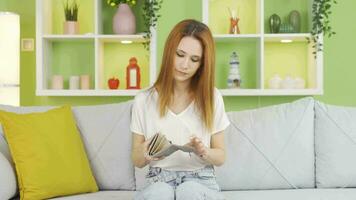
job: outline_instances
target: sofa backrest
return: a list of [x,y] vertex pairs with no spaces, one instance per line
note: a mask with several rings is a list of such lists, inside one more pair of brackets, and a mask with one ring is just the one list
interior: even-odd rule
[[229,112],[228,114],[231,124],[225,132],[225,141],[227,158],[223,166],[216,168],[218,182],[223,190],[268,189],[307,188],[313,188],[315,185],[314,164],[314,100],[311,98],[304,98],[294,102],[238,112]]
[[[356,107],[334,106],[315,101],[311,98],[304,98],[293,102],[250,110],[228,113],[231,124],[225,132],[225,139],[227,158],[224,165],[216,168],[217,178],[222,190],[271,189],[302,188],[312,188],[316,186],[321,188],[356,187],[356,159],[353,158],[356,153]],[[96,179],[101,190],[134,190],[136,185],[139,190],[144,183],[147,168],[134,170],[130,157],[131,147],[131,138],[130,125],[132,101],[122,103],[103,105],[72,107]],[[17,107],[0,105],[0,110],[21,113],[41,112],[54,108],[49,106]],[[0,152],[12,163],[11,156],[0,125]]]
[[356,187],[356,107],[336,106],[323,103],[317,101],[315,105],[315,136],[316,174],[316,185],[320,188],[335,188]]

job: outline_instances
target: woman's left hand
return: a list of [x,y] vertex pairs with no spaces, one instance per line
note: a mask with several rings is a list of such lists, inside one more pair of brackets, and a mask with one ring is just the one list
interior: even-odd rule
[[198,137],[192,137],[190,143],[191,145],[194,149],[194,153],[203,158],[206,157],[207,153],[208,153],[208,149]]

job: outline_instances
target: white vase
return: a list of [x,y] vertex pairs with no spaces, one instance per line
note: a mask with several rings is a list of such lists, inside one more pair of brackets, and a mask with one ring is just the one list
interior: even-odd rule
[[129,5],[125,3],[120,3],[117,10],[113,18],[113,32],[116,34],[135,34],[136,32],[136,19],[134,14],[131,9]]
[[305,87],[305,80],[299,77],[296,77],[295,80],[295,89],[304,89]]
[[284,89],[294,89],[295,87],[295,81],[292,77],[287,75],[284,79],[281,84],[281,88]]
[[282,78],[277,74],[275,74],[269,81],[269,88],[272,89],[280,89],[281,87]]

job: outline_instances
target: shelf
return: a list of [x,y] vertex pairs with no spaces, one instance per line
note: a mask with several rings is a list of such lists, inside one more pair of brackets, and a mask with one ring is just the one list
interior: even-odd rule
[[319,95],[323,94],[323,90],[313,89],[220,89],[221,94],[224,96],[300,96],[315,95]]
[[215,41],[220,42],[237,40],[242,39],[257,39],[261,37],[261,35],[259,34],[214,34],[213,36],[215,40]]
[[90,40],[95,38],[95,36],[93,35],[43,35],[43,37],[42,38],[47,40],[50,41],[63,41],[80,40]]
[[288,43],[286,44],[278,42],[266,42],[264,48],[265,48],[264,53],[265,62],[264,63],[264,75],[265,79],[264,83],[264,87],[268,89],[268,82],[270,78],[277,74],[283,79],[287,76],[294,78],[298,77],[304,79],[306,84],[306,88],[311,88],[309,89],[317,88],[318,72],[317,67],[317,61],[312,53],[313,49],[311,44],[298,42]]
[[[55,0],[37,0],[37,10],[36,12],[39,17],[41,17],[41,23],[37,24],[41,27],[43,34],[63,34],[63,23],[65,20],[63,8],[63,3],[67,1]],[[94,2],[97,0],[86,0],[84,1],[80,1],[80,6],[78,11],[79,33],[82,34],[91,33],[95,33],[94,22],[95,17],[94,10]]]
[[38,96],[134,96],[141,90],[99,90],[95,89],[97,90],[45,90],[37,91],[36,94]]
[[[107,34],[109,35],[113,34],[112,23],[113,25],[113,17],[116,13],[117,9],[114,7],[109,6],[106,2],[106,0],[97,0],[98,8],[98,15],[97,20],[98,18],[98,34]],[[144,32],[146,28],[145,29],[142,13],[143,6],[144,1],[138,0],[137,2],[136,0],[136,4],[133,8],[132,6],[131,9],[135,16],[136,20],[136,32],[141,33],[139,32]]]
[[144,47],[141,43],[136,43],[126,44],[118,43],[115,38],[113,42],[109,42],[113,40],[109,40],[105,39],[100,39],[98,49],[99,53],[98,62],[99,60],[98,71],[98,84],[97,89],[108,89],[107,80],[113,77],[118,78],[120,82],[119,89],[126,89],[126,68],[129,64],[129,60],[132,56],[137,58],[137,63],[140,68],[141,76],[141,88],[148,87],[150,79],[149,75],[150,69],[150,56],[148,51]]
[[307,42],[307,38],[311,38],[311,34],[309,33],[292,33],[290,34],[264,34],[265,41],[268,42],[281,42],[281,40],[284,40],[288,42]]
[[[221,90],[223,95],[228,96],[263,96],[286,95],[318,95],[323,94],[323,52],[318,52],[314,57],[313,50],[313,43],[309,43],[308,38],[313,37],[310,33],[311,27],[311,12],[312,0],[302,0],[286,2],[283,0],[259,0],[245,1],[223,0],[202,0],[203,17],[203,21],[212,30],[214,39],[216,43],[216,86]],[[282,23],[288,22],[289,13],[293,10],[299,11],[301,18],[301,28],[300,33],[282,33],[274,34],[270,33],[269,18],[272,14],[278,14],[281,18]],[[281,89],[273,90],[269,89],[269,79],[275,74],[279,74],[282,79],[290,75],[293,78],[301,78],[305,80],[306,85],[305,89]],[[241,89],[227,89],[226,84],[229,71],[229,60],[230,56],[233,51],[237,51],[240,57]],[[236,8],[240,6],[239,23],[241,34],[227,34],[230,26],[229,20],[228,7]],[[324,42],[321,35],[320,43]]]
[[126,41],[130,41],[138,43],[143,43],[147,41],[148,40],[144,38],[143,34],[138,34],[134,35],[98,35],[97,38],[101,40],[103,42],[117,42]]
[[240,19],[239,26],[241,34],[254,34],[261,33],[261,24],[259,18],[260,18],[260,14],[261,7],[260,0],[237,1],[231,0],[203,0],[203,8],[206,13],[210,13],[204,17],[203,21],[209,26],[214,34],[226,34],[229,32],[230,20],[230,14],[228,8],[232,10],[236,10],[238,13]]
[[[320,95],[324,92],[314,89],[292,90],[285,90],[279,89],[281,90],[261,89],[220,89],[220,91],[223,96],[297,96],[316,95]],[[37,91],[36,95],[39,96],[134,96],[140,92],[140,90],[43,90],[41,91]]]
[[[36,0],[36,39],[36,94],[42,96],[135,96],[139,90],[126,90],[126,68],[131,57],[136,57],[141,71],[141,88],[150,86],[156,78],[157,41],[156,30],[151,28],[150,51],[145,50],[143,43],[148,42],[144,37],[145,30],[141,14],[143,2],[138,1],[136,6],[132,8],[136,16],[136,26],[137,33],[132,35],[114,35],[112,29],[112,19],[118,8],[111,7],[107,5],[106,1],[100,0],[86,0],[80,3],[78,18],[79,26],[79,34],[69,35],[63,34],[63,26],[64,18],[62,1],[58,0]],[[70,76],[79,76],[82,75],[89,75],[90,79],[90,90],[68,90]],[[53,75],[59,75],[63,76],[64,82],[64,90],[54,90],[50,89]],[[120,79],[120,85],[118,90],[110,90],[107,85],[108,79],[114,76]]]
[[[94,57],[95,57],[94,50],[94,39],[77,40],[76,41],[60,40],[54,39],[56,40],[47,40],[43,41],[44,49],[44,58],[43,62],[46,64],[46,68],[42,70],[44,71],[42,76],[43,80],[42,84],[43,89],[47,89],[51,88],[51,81],[53,75],[59,75],[63,76],[64,84],[64,88],[69,88],[69,77],[72,76],[89,75],[91,80],[89,85],[94,89],[95,66]],[[87,58],[85,59],[79,59],[81,58]]]
[[[287,23],[289,14],[292,10],[296,10],[299,11],[301,18],[301,32],[304,33],[310,32],[311,28],[311,21],[312,15],[311,17],[312,1],[314,0],[297,0],[293,1],[293,0],[287,2],[284,0],[263,0],[264,2],[264,32],[267,33],[271,33],[269,25],[269,19],[272,14],[277,14],[281,19],[282,23]],[[284,5],[282,6],[279,5]]]
[[241,87],[244,89],[249,89],[260,88],[260,78],[258,73],[260,64],[260,48],[261,42],[260,38],[238,38],[240,39],[228,40],[222,40],[216,43],[216,49],[219,49],[216,52],[216,79],[216,87],[220,89],[225,89],[227,86],[227,78],[229,73],[230,67],[229,63],[231,54],[235,51],[238,54],[240,63],[239,67],[240,71],[241,79]]

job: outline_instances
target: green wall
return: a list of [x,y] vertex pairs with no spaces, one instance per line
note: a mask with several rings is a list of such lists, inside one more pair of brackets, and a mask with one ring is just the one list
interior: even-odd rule
[[[339,0],[337,5],[334,8],[332,25],[337,33],[334,37],[325,39],[324,70],[324,95],[320,96],[316,96],[317,99],[332,104],[356,106],[356,84],[354,83],[356,72],[356,66],[353,57],[356,50],[356,41],[354,37],[356,34],[356,26],[352,23],[348,24],[351,19],[356,19],[356,12],[353,11],[356,6],[356,1],[352,0]],[[32,105],[59,105],[63,104],[82,105],[110,103],[125,101],[133,97],[37,97],[35,94],[35,52],[21,52],[21,105],[27,106]],[[202,15],[201,6],[201,0],[164,0],[162,11],[162,17],[159,21],[158,32],[158,62],[159,64],[165,39],[173,25],[179,21],[186,18],[192,18],[200,20]],[[10,11],[19,13],[21,17],[21,38],[35,38],[35,0],[0,0],[0,11]],[[253,108],[280,103],[293,101],[302,97],[299,96],[281,96],[277,97],[224,97],[227,111]]]

